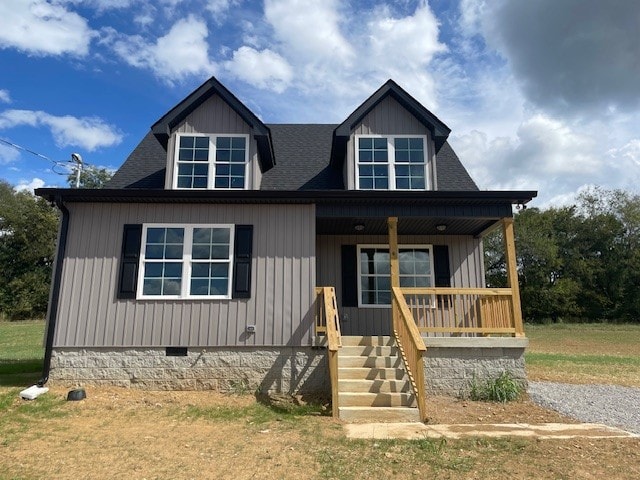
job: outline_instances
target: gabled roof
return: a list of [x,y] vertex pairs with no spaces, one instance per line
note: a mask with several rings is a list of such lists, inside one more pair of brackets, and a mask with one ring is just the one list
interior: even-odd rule
[[437,189],[443,191],[477,191],[478,188],[446,140],[450,129],[393,81],[389,80],[360,106],[341,124],[265,124],[261,121],[225,87],[212,77],[203,84],[156,122],[118,170],[106,187],[113,189],[164,189],[165,183],[168,139],[171,131],[191,113],[213,95],[217,95],[233,109],[250,127],[258,145],[258,154],[262,173],[261,190],[280,191],[324,190],[344,190],[343,166],[347,143],[352,131],[372,109],[387,97],[391,96],[430,131],[436,142],[436,179]]
[[451,129],[391,79],[390,79],[360,105],[346,120],[335,129],[331,157],[331,164],[341,166],[346,157],[347,142],[354,128],[362,121],[365,116],[387,97],[391,96],[430,131],[435,143],[436,154],[446,141]]
[[208,99],[214,95],[220,96],[249,126],[252,130],[252,135],[256,137],[261,170],[265,172],[274,166],[275,162],[269,128],[234,95],[215,78],[211,77],[204,83],[168,112],[152,126],[151,130],[162,146],[166,149],[171,130]]

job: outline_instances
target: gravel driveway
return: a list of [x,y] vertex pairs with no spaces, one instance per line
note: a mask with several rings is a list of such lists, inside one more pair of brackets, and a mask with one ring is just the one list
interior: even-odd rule
[[546,382],[529,382],[528,392],[531,400],[543,407],[552,409],[583,422],[592,423],[599,423],[620,428],[636,434],[640,434],[640,388],[636,388],[608,385],[580,385]]

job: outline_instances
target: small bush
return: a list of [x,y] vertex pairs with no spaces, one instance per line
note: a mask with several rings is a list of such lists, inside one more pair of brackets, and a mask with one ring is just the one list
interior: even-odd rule
[[514,379],[510,372],[504,371],[496,378],[492,380],[487,380],[484,384],[480,384],[474,377],[470,385],[470,399],[476,401],[490,401],[506,403],[506,402],[516,400],[521,396],[523,390],[521,385],[518,381]]

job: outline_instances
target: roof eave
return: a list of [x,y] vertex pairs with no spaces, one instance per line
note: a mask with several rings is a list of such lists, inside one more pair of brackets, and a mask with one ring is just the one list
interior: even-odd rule
[[253,135],[258,143],[258,151],[262,173],[275,166],[275,158],[271,141],[270,129],[229,90],[214,77],[211,77],[151,126],[151,130],[165,150],[172,131],[177,125],[213,95],[216,94],[235,111],[252,130]]
[[334,130],[334,142],[332,146],[331,165],[340,165],[346,157],[346,148],[347,140],[358,123],[385,98],[390,95],[422,123],[431,133],[434,140],[437,153],[446,141],[451,131],[449,127],[395,82],[390,79],[367,99],[341,124]]
[[297,190],[293,191],[261,190],[222,190],[218,191],[206,190],[159,190],[137,189],[77,189],[37,188],[35,194],[50,201],[61,200],[66,202],[131,203],[276,203],[338,203],[351,202],[411,204],[418,203],[467,203],[471,202],[492,203],[509,203],[513,205],[524,205],[537,196],[537,191],[427,191],[423,192],[395,191],[331,190]]

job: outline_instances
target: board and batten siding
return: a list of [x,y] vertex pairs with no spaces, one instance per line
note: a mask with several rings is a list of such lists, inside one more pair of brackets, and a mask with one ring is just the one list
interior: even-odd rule
[[[391,308],[376,307],[370,308],[342,307],[341,245],[388,244],[388,237],[384,235],[350,235],[346,236],[318,235],[316,248],[317,262],[317,286],[334,286],[336,291],[342,334],[347,335],[390,335]],[[436,235],[431,236],[399,235],[398,240],[400,246],[413,244],[448,245],[451,280],[451,286],[461,288],[480,288],[485,287],[482,241],[471,236]]]
[[249,135],[249,174],[247,180],[249,182],[248,189],[260,190],[261,173],[258,161],[257,146],[255,138],[251,136],[251,127],[232,108],[217,95],[213,95],[192,112],[179,124],[172,130],[167,147],[167,165],[165,181],[165,189],[173,189],[173,180],[176,133],[226,134],[244,134]]
[[356,175],[355,152],[357,135],[425,135],[427,139],[425,147],[425,155],[427,159],[427,168],[429,179],[429,188],[434,190],[433,180],[435,176],[434,157],[435,147],[429,131],[417,118],[410,113],[391,96],[388,96],[371,110],[353,130],[347,145],[347,166],[346,170],[347,176],[345,183],[350,190],[356,189]]
[[[54,342],[54,347],[229,346],[289,346],[310,345],[312,338],[315,290],[315,209],[314,205],[263,205],[83,204],[67,204],[70,214],[70,228],[63,268],[57,323]],[[253,225],[253,245],[251,298],[223,300],[124,300],[116,298],[124,224],[138,223],[203,224],[225,223]],[[255,334],[246,333],[246,325],[257,325]]]

